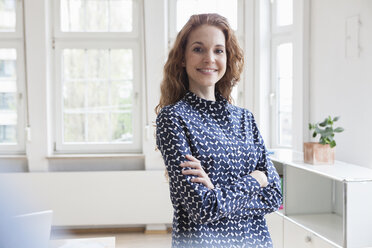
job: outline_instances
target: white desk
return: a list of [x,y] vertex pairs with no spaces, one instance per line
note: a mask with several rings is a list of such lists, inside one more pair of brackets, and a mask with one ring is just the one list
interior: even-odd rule
[[68,239],[54,240],[50,240],[49,247],[50,248],[115,248],[115,237],[105,237],[101,238],[95,238],[75,239]]

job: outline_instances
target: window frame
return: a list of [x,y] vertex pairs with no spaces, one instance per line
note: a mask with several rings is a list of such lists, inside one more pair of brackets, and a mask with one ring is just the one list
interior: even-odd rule
[[[272,31],[273,34],[278,34],[289,33],[293,31],[294,13],[292,13],[292,24],[279,26],[276,21],[277,19],[277,0],[270,0],[272,1],[271,8]],[[292,9],[294,12],[294,4],[292,1]],[[295,1],[297,0],[292,0]]]
[[[292,43],[293,54],[292,59],[294,64],[294,48],[295,44],[294,35],[294,18],[291,25],[278,26],[276,20],[277,11],[277,7],[276,0],[271,0],[270,10],[271,12],[271,41],[270,48],[271,52],[270,58],[271,62],[270,93],[270,107],[271,139],[270,137],[271,148],[292,148],[294,143],[294,134],[292,130],[292,142],[291,146],[287,146],[281,145],[279,137],[280,133],[279,126],[279,116],[278,112],[279,108],[279,91],[277,83],[278,73],[276,70],[277,66],[277,49],[281,44],[288,43]],[[293,95],[296,94],[293,90],[292,95],[292,125],[294,125],[294,116],[293,105],[295,104]],[[293,72],[294,65],[292,68],[292,75],[294,75],[294,70]],[[293,12],[295,7],[292,7]]]
[[16,129],[17,135],[16,139],[17,143],[15,144],[0,144],[0,154],[5,155],[24,154],[26,142],[25,141],[26,113],[27,115],[26,106],[26,100],[27,98],[25,88],[26,88],[25,81],[25,61],[24,48],[23,27],[23,10],[22,1],[16,1],[16,24],[15,31],[11,32],[0,32],[0,49],[16,49],[16,85],[17,89],[16,93],[17,111],[17,124]]
[[269,35],[270,45],[270,70],[270,86],[267,93],[269,95],[270,105],[268,109],[270,124],[270,148],[279,148],[283,147],[288,148],[288,146],[280,146],[277,139],[279,130],[276,122],[278,117],[276,114],[277,106],[273,108],[272,103],[277,103],[277,93],[273,87],[273,72],[275,60],[272,55],[273,51],[273,45],[283,41],[292,43],[293,55],[292,53],[293,65],[292,110],[292,143],[290,148],[298,151],[302,151],[302,144],[308,137],[307,125],[309,118],[309,50],[310,18],[310,1],[306,0],[293,1],[292,12],[293,10],[293,21],[291,25],[277,27],[276,22],[276,0],[270,0],[270,4],[267,5],[270,27]]
[[60,15],[60,6],[61,0],[56,0],[54,6],[54,17],[53,21],[54,25],[54,38],[86,38],[105,39],[128,38],[138,38],[140,34],[140,22],[141,6],[139,0],[132,0],[133,6],[133,10],[132,8],[133,14],[133,23],[132,21],[133,26],[131,32],[62,32],[60,26],[61,28]]
[[23,8],[22,4],[23,2],[19,0],[15,0],[16,6],[16,24],[15,31],[11,32],[6,32],[4,31],[0,32],[0,40],[7,39],[22,39],[23,37]]
[[[277,65],[277,52],[280,45],[290,43],[292,44],[292,55],[293,53],[293,39],[288,36],[278,36],[272,38],[271,45],[271,86],[270,84],[271,92],[270,96],[271,114],[271,143],[273,147],[278,148],[290,148],[291,146],[280,145],[280,133],[279,124],[280,120],[279,109],[279,89],[277,80],[278,76]],[[293,104],[293,96],[294,92],[292,90],[292,106]],[[292,124],[293,122],[293,107],[292,109]],[[292,76],[293,74],[293,66],[292,68]],[[292,57],[292,65],[293,63],[293,56]],[[293,139],[293,132],[292,134],[292,141]],[[293,76],[292,81],[293,83]]]
[[[55,124],[54,137],[54,154],[99,153],[141,153],[142,149],[142,110],[141,106],[142,100],[141,94],[142,76],[142,42],[139,37],[141,31],[139,18],[141,13],[140,10],[142,7],[140,0],[133,0],[133,27],[132,32],[114,32],[110,33],[106,32],[62,32],[60,29],[60,4],[61,0],[57,0],[53,9],[55,10],[54,23],[53,43],[55,84],[54,95],[54,106],[55,112],[53,120]],[[63,49],[75,49],[131,49],[133,52],[133,86],[132,125],[139,128],[133,128],[133,143],[83,143],[69,144],[63,143],[63,111],[62,82],[62,53]]]

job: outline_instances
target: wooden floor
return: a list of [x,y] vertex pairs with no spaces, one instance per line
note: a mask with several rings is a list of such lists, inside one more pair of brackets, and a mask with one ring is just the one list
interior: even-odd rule
[[143,232],[110,232],[112,231],[106,233],[101,231],[96,233],[76,233],[64,231],[60,231],[56,232],[52,232],[51,239],[63,239],[86,238],[109,237],[116,237],[116,248],[171,248],[171,233],[165,234],[146,234]]

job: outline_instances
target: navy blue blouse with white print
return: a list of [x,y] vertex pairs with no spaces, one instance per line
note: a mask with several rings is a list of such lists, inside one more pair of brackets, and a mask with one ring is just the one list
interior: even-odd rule
[[[268,156],[264,144],[253,117],[252,113],[247,110],[231,105],[220,94],[216,93],[216,101],[211,101],[200,98],[191,92],[187,92],[184,98],[174,104],[162,108],[157,118],[157,145],[163,156],[169,177],[170,195],[174,210],[172,238],[172,247],[272,247],[272,243],[265,220],[264,215],[278,209],[282,200],[280,181],[278,174]],[[204,184],[189,181],[195,176],[182,174],[181,163],[187,160],[184,155],[190,154],[200,161],[203,168],[208,175],[215,188],[210,190]],[[267,175],[269,184],[266,188],[261,188],[258,182],[249,174],[255,170],[261,170]]]

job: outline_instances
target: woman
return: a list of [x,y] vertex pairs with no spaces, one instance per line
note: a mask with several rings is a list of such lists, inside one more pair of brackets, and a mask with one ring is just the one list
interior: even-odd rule
[[243,55],[236,38],[226,19],[216,14],[193,15],[179,33],[164,68],[164,77],[161,87],[161,98],[157,109],[157,145],[163,156],[169,177],[170,192],[174,211],[172,241],[172,247],[272,247],[272,242],[263,216],[278,209],[282,199],[278,174],[267,156],[265,147],[251,112],[230,104],[232,87],[239,81],[244,62]]

